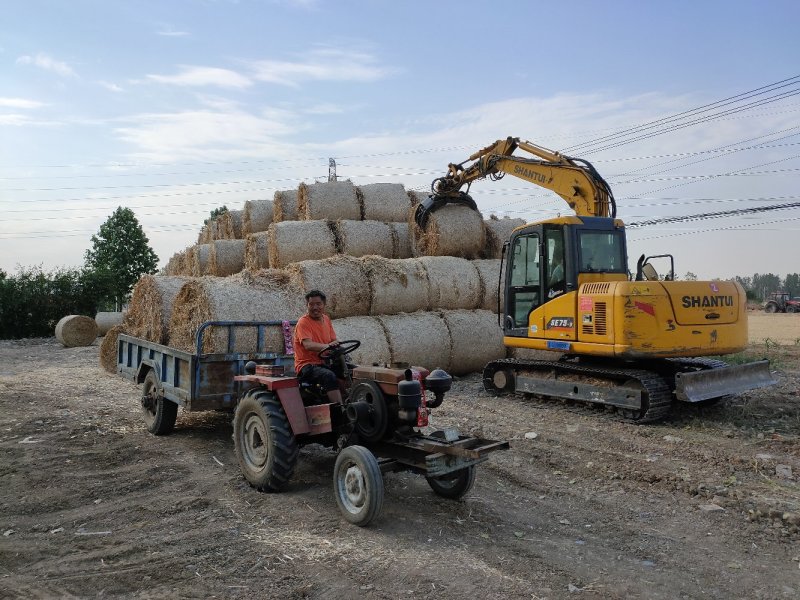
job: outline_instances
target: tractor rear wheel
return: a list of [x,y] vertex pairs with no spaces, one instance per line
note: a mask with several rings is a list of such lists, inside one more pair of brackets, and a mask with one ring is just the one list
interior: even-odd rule
[[336,502],[345,519],[349,522],[358,526],[366,526],[380,514],[382,508],[384,496],[384,486],[381,472],[377,459],[368,449],[362,446],[354,445],[345,448],[338,456],[335,464],[333,480]]
[[425,477],[429,485],[436,494],[445,498],[456,500],[461,498],[470,491],[475,481],[476,473],[476,467],[473,465],[444,476],[438,477]]
[[158,378],[154,370],[150,370],[147,374],[144,381],[141,402],[143,417],[149,432],[155,435],[167,435],[174,430],[177,415],[178,405],[164,398],[159,391],[159,385]]
[[778,307],[776,303],[772,302],[768,303],[767,303],[764,309],[766,313],[775,313],[778,311]]
[[233,420],[234,430],[233,434],[236,454],[242,472],[250,484],[261,491],[276,492],[285,489],[294,471],[299,450],[283,408],[279,400],[273,393],[263,390],[251,390],[242,397],[237,406]]

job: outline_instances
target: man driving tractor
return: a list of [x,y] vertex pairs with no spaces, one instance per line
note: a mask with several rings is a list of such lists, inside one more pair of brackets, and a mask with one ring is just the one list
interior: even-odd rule
[[312,290],[305,294],[307,313],[298,319],[294,332],[295,368],[299,381],[303,383],[311,383],[320,385],[326,393],[330,402],[335,403],[341,403],[342,398],[337,377],[333,370],[325,365],[325,361],[318,355],[321,351],[331,348],[336,348],[339,344],[329,316],[325,313],[326,297],[322,291]]

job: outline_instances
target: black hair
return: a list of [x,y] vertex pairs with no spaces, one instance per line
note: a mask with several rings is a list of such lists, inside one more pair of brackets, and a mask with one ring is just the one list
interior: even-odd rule
[[305,294],[305,299],[307,303],[311,297],[319,297],[325,304],[327,300],[326,295],[322,291],[314,289],[315,290],[311,290]]

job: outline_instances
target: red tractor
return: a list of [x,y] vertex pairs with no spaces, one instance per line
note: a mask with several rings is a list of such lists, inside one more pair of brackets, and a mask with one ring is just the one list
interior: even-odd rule
[[782,312],[789,313],[800,313],[800,299],[794,298],[790,298],[789,294],[784,292],[775,292],[770,294],[764,305],[765,312],[770,313]]
[[361,527],[367,525],[380,513],[384,494],[382,473],[405,470],[423,474],[435,494],[456,500],[468,492],[474,483],[476,465],[486,460],[489,452],[510,447],[508,443],[458,435],[452,428],[425,434],[421,428],[427,427],[430,410],[439,406],[453,379],[442,369],[431,371],[418,367],[354,366],[344,358],[361,344],[352,339],[319,354],[337,370],[344,399],[341,405],[330,403],[324,391],[316,385],[300,384],[295,376],[285,376],[281,366],[247,362],[244,375],[234,376],[236,381],[250,386],[237,401],[234,418],[234,437],[236,454],[242,471],[249,483],[261,491],[276,492],[284,490],[293,474],[300,446],[310,443],[326,444],[338,451],[333,477],[335,499],[346,520]]

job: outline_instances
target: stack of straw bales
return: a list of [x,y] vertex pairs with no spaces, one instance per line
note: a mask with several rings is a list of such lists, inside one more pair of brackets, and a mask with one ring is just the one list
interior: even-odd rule
[[[499,261],[503,243],[523,221],[492,218],[486,221],[474,210],[450,204],[432,215],[424,231],[412,220],[415,207],[427,194],[408,192],[399,184],[375,184],[356,186],[347,181],[300,185],[296,190],[277,191],[272,200],[248,200],[241,211],[229,211],[203,225],[197,244],[173,256],[161,276],[144,276],[135,289],[128,314],[123,323],[110,329],[101,347],[101,363],[113,372],[116,362],[116,337],[122,332],[191,352],[195,350],[198,327],[207,320],[294,320],[305,312],[304,292],[321,288],[328,296],[327,310],[341,339],[360,339],[363,345],[354,355],[356,362],[403,363],[445,368],[457,374],[479,369],[488,361],[505,355],[501,330],[497,325]],[[228,352],[227,333],[210,328],[204,336],[202,352]],[[236,331],[233,351],[256,351],[255,331]],[[264,350],[283,351],[283,337],[276,327]]]

